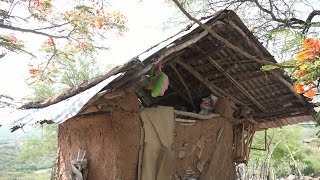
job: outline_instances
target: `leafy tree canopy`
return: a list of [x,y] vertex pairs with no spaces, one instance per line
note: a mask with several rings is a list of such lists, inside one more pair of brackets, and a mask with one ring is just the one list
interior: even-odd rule
[[[55,61],[58,59],[64,59],[72,61],[80,56],[92,57],[93,53],[98,50],[107,48],[99,44],[102,39],[106,38],[106,33],[111,32],[121,36],[127,30],[125,26],[126,21],[126,17],[119,12],[113,10],[110,4],[103,0],[82,0],[78,1],[74,0],[70,1],[54,0],[0,0],[0,27],[1,31],[0,36],[0,57],[2,58],[11,53],[25,53],[36,60],[29,64],[29,73],[37,80],[47,79],[48,74],[53,73],[60,70],[60,65]],[[35,47],[32,41],[39,42],[38,38],[43,41],[39,47]],[[33,40],[23,41],[22,35],[32,37]],[[34,53],[35,49],[40,50]]]

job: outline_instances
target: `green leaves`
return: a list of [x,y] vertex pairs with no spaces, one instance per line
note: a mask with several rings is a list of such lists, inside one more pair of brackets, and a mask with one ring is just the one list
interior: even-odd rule
[[277,63],[282,66],[269,65],[265,65],[261,67],[261,70],[264,71],[269,71],[281,68],[281,66],[286,67],[291,67],[291,68],[295,66],[296,61],[294,60],[287,60],[289,61],[285,61],[281,63]]
[[277,28],[279,29],[274,29],[268,32],[268,38],[271,40],[280,39],[282,42],[282,46],[280,49],[280,53],[290,52],[291,51],[297,49],[297,45],[299,45],[304,41],[305,37],[301,32],[290,28]]
[[[320,144],[320,139],[315,139],[315,135],[318,130],[311,126],[293,125],[285,126],[280,129],[269,129],[267,132],[267,151],[260,151],[252,149],[250,153],[250,158],[248,167],[252,167],[254,163],[255,164],[263,164],[268,163],[268,158],[271,157],[270,163],[269,172],[273,172],[277,178],[286,177],[290,174],[297,173],[297,169],[293,163],[287,148],[286,145],[287,144],[294,158],[297,163],[300,170],[304,175],[312,176],[320,167],[320,156],[318,156],[318,148]],[[265,140],[264,139],[264,131],[258,131],[254,136],[252,147],[263,148]],[[314,142],[307,144],[303,144],[303,140],[309,140],[313,139]],[[259,177],[260,172],[258,170],[254,173]]]
[[265,71],[269,71],[280,68],[280,67],[272,65],[266,65],[262,66],[260,70]]

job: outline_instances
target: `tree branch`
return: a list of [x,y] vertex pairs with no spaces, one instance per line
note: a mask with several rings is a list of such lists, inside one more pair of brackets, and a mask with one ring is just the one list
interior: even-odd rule
[[267,65],[271,65],[283,68],[291,68],[291,66],[289,67],[282,65],[258,58],[240,49],[239,47],[235,46],[226,40],[226,39],[219,35],[213,30],[209,27],[193,17],[185,10],[177,0],[172,0],[181,11],[184,15],[188,17],[188,18],[196,23],[205,30],[207,31],[215,38],[219,41],[221,42],[229,48],[249,59],[259,64]]
[[45,36],[52,38],[61,39],[67,39],[70,37],[68,36],[59,36],[46,33],[30,29],[21,28],[8,25],[2,24],[0,24],[0,28],[7,29],[15,31],[17,31],[31,33],[40,35]]
[[43,76],[45,71],[48,67],[50,63],[54,57],[57,53],[57,50],[56,45],[53,39],[51,38],[49,39],[52,41],[53,45],[53,53],[48,60],[46,64],[46,65],[42,71],[40,78],[41,77]]
[[309,15],[306,20],[305,22],[305,26],[302,33],[304,33],[308,32],[308,31],[312,24],[311,22],[313,18],[317,15],[320,15],[320,10],[313,10]]
[[71,22],[65,22],[67,23],[57,24],[52,26],[46,27],[41,28],[33,29],[35,31],[49,29],[58,28],[56,27],[61,27],[70,23]]

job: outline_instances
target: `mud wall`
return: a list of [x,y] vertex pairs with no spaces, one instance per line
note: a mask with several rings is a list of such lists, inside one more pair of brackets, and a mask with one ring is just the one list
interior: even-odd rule
[[[56,174],[56,179],[70,179],[70,161],[75,158],[79,148],[87,151],[89,173],[88,174],[88,180],[136,180],[140,135],[139,103],[135,95],[130,95],[126,99],[116,100],[113,102],[117,107],[113,112],[100,114],[79,116],[69,120],[59,126],[58,145],[59,147]],[[182,125],[176,122],[175,139],[174,147],[177,155],[174,171],[174,175],[180,178],[189,177],[199,177],[206,180],[231,180],[235,179],[235,169],[233,161],[232,146],[233,131],[231,123],[223,118],[214,118],[216,119],[202,121],[192,125]]]
[[175,147],[177,155],[177,159],[175,165],[175,175],[182,179],[187,178],[199,178],[205,180],[235,180],[235,166],[233,162],[233,152],[232,148],[233,138],[233,131],[231,123],[223,118],[216,118],[211,120],[207,120],[199,122],[192,126],[186,125],[176,124],[176,128]]
[[78,149],[82,149],[87,151],[88,163],[88,180],[129,180],[136,179],[136,171],[139,147],[140,133],[139,104],[137,98],[133,95],[121,100],[115,100],[116,108],[113,112],[93,115],[86,115],[73,118],[65,122],[59,126],[58,143],[58,154],[59,156],[57,162],[56,179],[66,180],[70,178],[70,160],[75,159]]

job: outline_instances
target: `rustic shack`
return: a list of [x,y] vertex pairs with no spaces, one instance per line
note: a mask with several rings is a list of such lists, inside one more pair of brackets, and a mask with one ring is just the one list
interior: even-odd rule
[[[261,64],[234,50],[212,36],[209,32],[195,24],[160,43],[121,66],[115,68],[106,74],[93,79],[66,93],[40,103],[30,103],[25,105],[13,117],[12,130],[18,129],[29,123],[59,123],[57,168],[55,174],[56,179],[70,179],[80,174],[88,179],[108,179],[112,180],[151,179],[204,179],[231,180],[236,178],[235,164],[247,162],[253,136],[256,131],[314,120],[314,111],[306,99],[293,90],[290,79],[280,70],[265,72],[260,70]],[[248,54],[270,62],[277,62],[246,27],[233,11],[223,11],[202,21],[221,37]],[[153,81],[159,74],[163,74],[160,93],[152,92],[158,81]],[[81,163],[73,161],[79,150],[86,151]],[[158,69],[158,74],[151,72],[154,67]],[[78,169],[82,164],[82,170]]]

